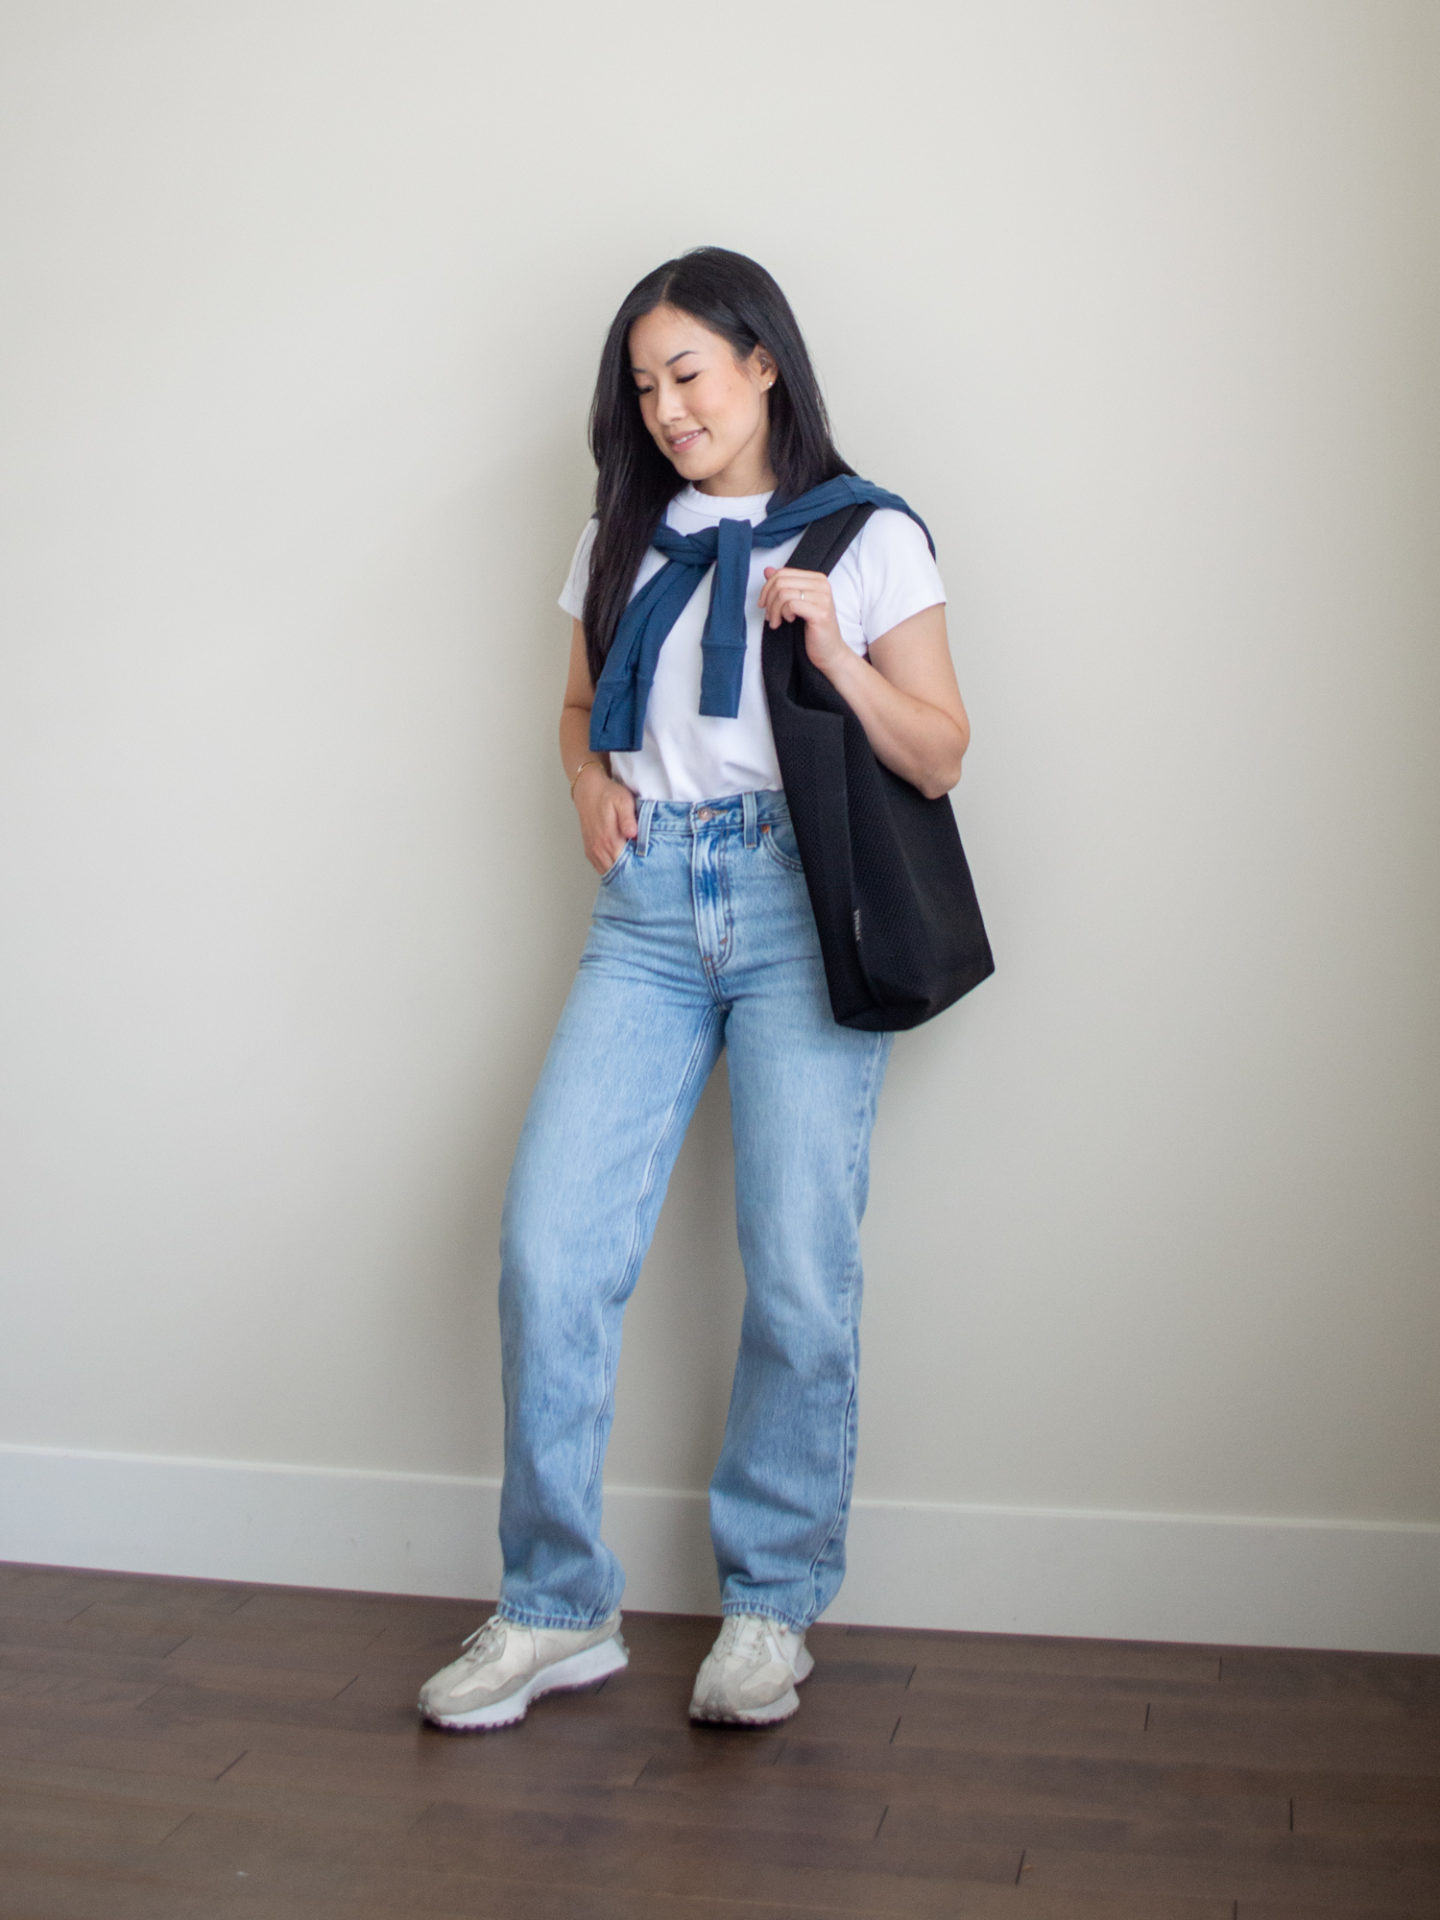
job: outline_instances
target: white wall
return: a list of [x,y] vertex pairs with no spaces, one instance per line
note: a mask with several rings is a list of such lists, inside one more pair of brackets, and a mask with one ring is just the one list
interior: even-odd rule
[[[383,1585],[485,1585],[494,1548],[391,1541],[394,1490],[492,1489],[501,1462],[493,1239],[513,1136],[583,935],[590,892],[552,742],[569,623],[552,605],[589,499],[584,414],[603,328],[633,279],[687,244],[736,245],[772,266],[806,325],[850,460],[918,505],[937,535],[975,743],[958,801],[1000,968],[970,1002],[899,1044],[875,1143],[856,1562],[837,1616],[1440,1646],[1440,1048],[1437,833],[1440,36],[1427,0],[791,0],[761,14],[321,0],[0,4],[1,1181],[0,1550],[26,1557]],[[703,1103],[629,1325],[609,1482],[674,1498],[620,1497],[651,1605],[707,1604],[686,1529],[718,1440],[739,1313],[721,1082]],[[1322,1583],[1360,1538],[1382,1541],[1321,1622],[1298,1620],[1262,1519],[1309,1529]],[[1190,1526],[1216,1528],[1247,1605],[1181,1605]],[[999,1599],[976,1597],[973,1556],[993,1509],[1031,1545],[984,1536]],[[1157,1526],[1145,1576],[1114,1545],[1115,1514]],[[174,1474],[225,1524],[202,1551]],[[1091,1594],[1081,1606],[1055,1527],[1084,1544]],[[331,1468],[359,1502],[338,1535]],[[263,1489],[305,1487],[303,1525]]]

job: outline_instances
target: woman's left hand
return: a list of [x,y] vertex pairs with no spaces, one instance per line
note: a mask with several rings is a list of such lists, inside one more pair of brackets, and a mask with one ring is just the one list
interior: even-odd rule
[[789,617],[804,622],[807,655],[817,668],[829,676],[831,664],[852,652],[841,633],[835,611],[830,580],[826,574],[787,567],[765,569],[766,582],[758,597],[762,615],[772,630]]

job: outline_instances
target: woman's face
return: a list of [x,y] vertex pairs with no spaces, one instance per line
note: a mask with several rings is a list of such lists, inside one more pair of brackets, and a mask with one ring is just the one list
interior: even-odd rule
[[687,312],[661,305],[633,324],[629,337],[630,362],[645,427],[679,473],[701,491],[724,496],[767,493],[777,482],[769,461],[769,389],[775,378],[775,363],[759,345],[745,361],[738,360],[730,344]]

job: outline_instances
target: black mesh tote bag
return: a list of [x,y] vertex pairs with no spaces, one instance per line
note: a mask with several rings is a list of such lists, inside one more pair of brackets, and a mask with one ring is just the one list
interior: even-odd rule
[[[868,1030],[905,1030],[934,1017],[991,974],[995,965],[950,801],[930,798],[878,762],[857,716],[806,654],[802,622],[787,621],[763,634],[763,672],[779,764],[818,932],[833,1015],[841,1025]],[[810,524],[786,565],[828,574],[875,508],[865,502]]]

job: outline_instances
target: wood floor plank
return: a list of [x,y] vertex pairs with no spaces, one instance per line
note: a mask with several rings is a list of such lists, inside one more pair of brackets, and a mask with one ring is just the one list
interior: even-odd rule
[[232,1698],[256,1697],[281,1701],[323,1701],[336,1699],[352,1685],[357,1677],[353,1669],[340,1666],[329,1668],[290,1668],[233,1662],[218,1665],[187,1659],[183,1647],[161,1664],[157,1671],[156,1686],[192,1690],[197,1695],[226,1695]]
[[[918,1694],[907,1692],[892,1745],[993,1751],[1063,1753],[1139,1758],[1145,1737],[1146,1701],[1106,1693],[1090,1696],[1028,1692],[1021,1694],[965,1693]],[[820,1733],[807,1721],[805,1738],[814,1738]]]
[[834,1687],[856,1687],[889,1686],[904,1690],[913,1684],[916,1671],[915,1666],[902,1662],[884,1662],[871,1660],[837,1659],[832,1656],[818,1660],[814,1671],[805,1684],[813,1692]]
[[27,1761],[36,1755],[43,1743],[44,1735],[32,1726],[23,1725],[11,1727],[0,1726],[0,1764]]
[[83,1584],[93,1595],[98,1579],[113,1579],[114,1575],[99,1575],[89,1570],[14,1561],[0,1561],[0,1593],[10,1589]]
[[438,1603],[410,1596],[357,1593],[327,1590],[273,1587],[252,1589],[242,1605],[228,1616],[228,1623],[241,1629],[361,1633],[369,1638],[387,1630],[401,1632],[421,1624],[432,1627],[439,1610],[451,1613],[457,1623],[468,1621],[463,1631],[469,1632],[486,1610],[464,1603]]
[[118,1576],[91,1597],[91,1605],[113,1614],[129,1613],[139,1618],[152,1614],[218,1621],[233,1615],[262,1589],[244,1583],[145,1576]]
[[207,1623],[217,1625],[236,1618],[254,1594],[255,1589],[207,1583],[131,1580],[92,1596],[84,1614],[90,1619],[137,1628],[165,1629],[172,1622],[180,1622],[190,1630]]
[[186,1697],[178,1704],[165,1701],[165,1688],[126,1712],[85,1709],[61,1702],[54,1705],[38,1722],[48,1743],[91,1738],[122,1739],[159,1750],[168,1745],[231,1749],[237,1753],[262,1740],[276,1750],[301,1751],[323,1759],[373,1751],[387,1755],[406,1755],[425,1734],[414,1717],[370,1712],[338,1719],[324,1717],[331,1702],[309,1703],[310,1713],[286,1711],[284,1704],[249,1695],[218,1696],[202,1690],[178,1690]]
[[1298,1802],[1308,1796],[1323,1800],[1382,1805],[1404,1805],[1434,1808],[1440,1807],[1440,1773],[1384,1773],[1336,1768],[1332,1769],[1296,1769],[1288,1772],[1289,1790]]
[[[77,1592],[83,1602],[92,1601],[104,1594],[121,1590],[134,1580],[135,1576],[123,1573],[10,1562],[0,1563],[0,1597],[22,1592]],[[147,1579],[146,1584],[152,1587],[158,1583]]]
[[1276,1829],[1234,1830],[1185,1819],[1169,1820],[1141,1817],[1078,1815],[1072,1810],[937,1810],[892,1804],[877,1841],[877,1853],[899,1850],[916,1871],[944,1871],[947,1851],[953,1845],[1017,1844],[1031,1855],[1053,1849],[1071,1853],[1118,1855],[1134,1858],[1161,1856],[1224,1865],[1249,1872],[1280,1868],[1286,1871],[1367,1872],[1376,1867],[1410,1869],[1422,1875],[1440,1873],[1440,1851],[1426,1841],[1390,1841],[1378,1849],[1369,1835],[1304,1835]]
[[1161,1698],[1204,1701],[1220,1698],[1220,1682],[1215,1678],[1146,1677],[1092,1673],[1038,1672],[1023,1668],[974,1668],[939,1666],[931,1667],[919,1662],[913,1669],[908,1688],[913,1697],[932,1696],[936,1698],[969,1696],[1020,1697],[1028,1693],[1051,1698],[1101,1698],[1145,1701]]
[[796,1730],[785,1741],[775,1763],[781,1770],[824,1770],[839,1775],[882,1777],[894,1781],[893,1792],[904,1792],[908,1780],[1004,1786],[1021,1793],[1143,1798],[1153,1794],[1257,1801],[1273,1810],[1301,1790],[1384,1799],[1392,1786],[1413,1793],[1424,1785],[1402,1777],[1379,1777],[1221,1766],[1179,1759],[1130,1758],[1083,1753],[996,1752],[979,1746],[971,1749],[893,1745],[885,1751],[833,1741],[812,1741]]
[[46,1680],[54,1681],[57,1694],[65,1692],[80,1700],[91,1685],[97,1689],[97,1697],[119,1697],[116,1690],[134,1686],[143,1697],[167,1685],[188,1685],[215,1692],[268,1695],[280,1698],[333,1699],[357,1677],[354,1667],[316,1668],[280,1668],[238,1661],[217,1665],[186,1659],[183,1642],[179,1650],[167,1656],[134,1657],[101,1651],[23,1648],[0,1651],[0,1695],[22,1691],[22,1683],[37,1694],[46,1691]]
[[[1278,1792],[1265,1797],[1233,1794],[1216,1796],[1170,1791],[1155,1783],[1128,1783],[1107,1792],[1103,1783],[1086,1780],[1082,1762],[1069,1778],[1048,1781],[990,1762],[974,1780],[927,1772],[833,1771],[777,1765],[768,1773],[764,1791],[774,1801],[793,1791],[855,1797],[897,1808],[929,1809],[956,1820],[983,1813],[1012,1813],[1046,1819],[1061,1811],[1080,1819],[1185,1823],[1205,1828],[1281,1834],[1289,1831],[1290,1802]],[[684,1756],[665,1754],[650,1760],[636,1787],[698,1799],[714,1796],[714,1783],[688,1765]]]
[[168,1845],[195,1815],[188,1813],[159,1841],[105,1831],[31,1827],[22,1832],[9,1830],[0,1835],[0,1866],[41,1870],[61,1875],[80,1875],[122,1882],[131,1879],[195,1891],[228,1891],[230,1876],[190,1853],[167,1854]]
[[189,1808],[170,1805],[148,1805],[91,1794],[56,1794],[33,1785],[19,1790],[9,1789],[0,1798],[0,1844],[22,1840],[49,1829],[62,1834],[85,1834],[103,1841],[120,1840],[157,1845],[188,1816]]
[[[427,1920],[895,1920],[895,1909],[822,1907],[810,1902],[800,1905],[712,1900],[700,1894],[651,1896],[631,1891],[615,1893],[575,1883],[528,1886],[518,1882],[478,1883],[470,1881],[462,1895],[465,1905],[426,1906]],[[280,1900],[267,1888],[250,1897],[243,1889],[228,1911],[241,1920],[305,1920],[413,1920],[418,1908],[407,1898],[403,1904],[375,1904],[372,1900],[336,1902],[313,1895],[302,1901]],[[1194,1920],[1211,1920],[1210,1914],[1195,1915]],[[1114,1920],[1132,1920],[1130,1915],[1118,1915]],[[1193,1920],[1187,1913],[1176,1920]]]
[[40,1588],[0,1590],[0,1634],[12,1628],[20,1628],[29,1621],[51,1621],[63,1624],[92,1604],[79,1589],[70,1587],[51,1589]]
[[1071,1888],[1056,1892],[1024,1884],[1007,1887],[967,1883],[961,1888],[961,1903],[954,1911],[965,1920],[1234,1920],[1235,1904],[1229,1897],[1209,1895],[1197,1896],[1115,1892],[1089,1893]]
[[1240,1830],[1185,1818],[1167,1820],[1137,1815],[1086,1813],[1075,1809],[994,1807],[937,1808],[892,1802],[877,1838],[876,1853],[903,1858],[907,1871],[944,1873],[952,1849],[958,1846],[1011,1845],[1027,1856],[1038,1848],[1073,1852],[1136,1855],[1163,1854],[1187,1858],[1268,1861],[1297,1857],[1295,1838],[1282,1828]]
[[289,1629],[262,1623],[247,1625],[240,1614],[179,1637],[167,1653],[182,1648],[184,1660],[214,1666],[257,1663],[276,1667],[345,1668],[352,1671],[374,1637],[365,1627],[329,1631],[304,1628]]
[[[687,1801],[679,1818],[684,1826],[713,1829],[747,1845],[750,1833],[783,1834],[869,1845],[887,1810],[868,1796],[826,1793],[774,1796],[760,1787],[731,1781],[721,1791]],[[549,1781],[513,1781],[497,1775],[487,1780],[483,1793],[467,1782],[464,1794],[416,1798],[415,1812],[463,1819],[477,1803],[489,1810],[522,1813],[564,1824],[584,1818],[600,1818],[639,1829],[670,1825],[678,1820],[676,1801],[634,1785],[602,1791],[589,1782],[559,1786]]]
[[1435,1920],[1435,1908],[1431,1905],[1413,1908],[1405,1907],[1341,1904],[1330,1904],[1321,1909],[1308,1897],[1293,1899],[1282,1896],[1278,1898],[1246,1898],[1236,1902],[1236,1920]]
[[[0,1806],[21,1795],[44,1796],[56,1806],[93,1801],[153,1810],[156,1819],[168,1818],[167,1833],[187,1814],[205,1810],[334,1825],[369,1831],[407,1828],[435,1786],[418,1787],[408,1798],[396,1790],[393,1778],[377,1779],[371,1791],[359,1791],[352,1782],[339,1789],[322,1778],[318,1784],[313,1769],[295,1768],[282,1780],[270,1784],[243,1773],[247,1756],[217,1779],[94,1768],[46,1765],[0,1766]],[[492,1780],[488,1788],[492,1800],[498,1788]]]
[[117,1680],[50,1670],[31,1673],[22,1668],[0,1670],[0,1708],[7,1723],[31,1723],[49,1709],[62,1704],[120,1709],[130,1708],[151,1697],[162,1684],[156,1680]]
[[1344,1706],[1312,1701],[1271,1702],[1262,1708],[1253,1702],[1241,1713],[1226,1705],[1157,1699],[1153,1704],[1146,1733],[1146,1746],[1159,1757],[1175,1755],[1241,1765],[1287,1766],[1306,1769],[1351,1767],[1366,1771],[1440,1776],[1440,1714],[1415,1714],[1387,1705],[1367,1702]]
[[[702,1891],[713,1899],[832,1906],[846,1913],[869,1910],[930,1916],[956,1913],[954,1885],[947,1880],[915,1879],[852,1866],[843,1842],[762,1834],[749,1836],[742,1851],[731,1834],[666,1826],[640,1835],[633,1825],[586,1819],[565,1826],[520,1815],[491,1816],[474,1807],[461,1819],[439,1808],[406,1839],[381,1847],[343,1836],[225,1821],[204,1814],[188,1821],[161,1847],[258,1877],[280,1875],[291,1888],[317,1887],[385,1901],[400,1887],[422,1912],[439,1903],[445,1888],[496,1880],[585,1884],[598,1891],[687,1897]],[[984,1849],[969,1859],[970,1878],[1013,1881],[1019,1857]]]
[[[550,1816],[511,1812],[497,1819],[487,1811],[436,1804],[427,1809],[411,1833],[415,1844],[454,1864],[481,1863],[498,1850],[553,1860],[567,1852],[583,1853],[592,1873],[604,1873],[618,1884],[646,1886],[650,1869],[689,1863],[717,1893],[725,1883],[736,1897],[746,1897],[746,1873],[759,1877],[769,1868],[790,1877],[799,1873],[869,1879],[885,1875],[905,1876],[909,1871],[898,1849],[884,1849],[869,1833],[852,1840],[798,1826],[746,1829],[742,1849],[734,1824],[676,1820],[671,1809],[633,1810],[623,1819],[610,1812],[576,1812],[562,1824]],[[937,1881],[965,1878],[1013,1883],[1023,1849],[1009,1840],[954,1844],[943,1864],[926,1875]]]
[[0,1562],[0,1595],[10,1590],[74,1588],[91,1603],[101,1601],[111,1605],[133,1604],[143,1609],[183,1594],[207,1601],[217,1612],[235,1606],[258,1590],[253,1583],[238,1583],[181,1576],[140,1574],[112,1571],[53,1567]]
[[875,1649],[870,1657],[906,1662],[929,1669],[1026,1672],[1037,1675],[1058,1674],[1104,1678],[1203,1682],[1219,1679],[1220,1650],[1181,1644],[1038,1636],[969,1634],[850,1626],[846,1635],[857,1645]]
[[[414,1732],[417,1721],[413,1693],[372,1702],[357,1697],[349,1683],[331,1693],[328,1673],[323,1696],[310,1688],[288,1690],[273,1686],[226,1688],[224,1669],[214,1668],[208,1685],[185,1683],[166,1684],[154,1689],[137,1707],[138,1716],[148,1724],[201,1727],[213,1720],[260,1728],[288,1725],[347,1731],[387,1733]],[[253,1670],[239,1669],[253,1680]]]
[[1201,1706],[1216,1716],[1253,1717],[1259,1714],[1319,1722],[1340,1713],[1354,1717],[1357,1724],[1410,1723],[1440,1727],[1440,1701],[1423,1689],[1379,1688],[1330,1689],[1317,1681],[1315,1688],[1270,1688],[1232,1685],[1223,1680],[1206,1690],[1152,1689],[1152,1697]]
[[162,1654],[133,1655],[108,1649],[27,1646],[0,1647],[0,1674],[18,1673],[33,1674],[49,1673],[76,1678],[88,1676],[98,1680],[151,1680],[160,1685],[167,1676]]
[[87,1619],[88,1609],[84,1609],[65,1622],[22,1618],[0,1623],[0,1657],[9,1651],[23,1658],[30,1650],[95,1651],[142,1658],[149,1657],[162,1658],[187,1639],[188,1629],[153,1631],[147,1627],[142,1616],[139,1620]]
[[1222,1684],[1226,1692],[1242,1692],[1264,1698],[1314,1698],[1330,1700],[1382,1699],[1405,1705],[1440,1706],[1440,1661],[1430,1656],[1255,1648],[1228,1648],[1221,1651]]
[[209,1631],[221,1631],[242,1618],[242,1610],[234,1606],[221,1610],[202,1600],[184,1594],[156,1596],[147,1608],[136,1601],[96,1601],[73,1615],[69,1624],[84,1631],[93,1644],[105,1644],[113,1636],[122,1640],[124,1636],[142,1633],[181,1640],[193,1634]]
[[[414,1819],[430,1805],[473,1806],[570,1815],[599,1810],[616,1819],[663,1820],[675,1818],[679,1803],[661,1790],[637,1785],[636,1768],[616,1769],[612,1780],[599,1779],[595,1758],[583,1754],[567,1773],[548,1751],[508,1747],[502,1738],[474,1743],[449,1768],[397,1767],[393,1760],[347,1768],[339,1779],[329,1767],[320,1776],[326,1792],[318,1816],[327,1821],[335,1817],[327,1799],[339,1796],[357,1810],[353,1824],[365,1824],[361,1803],[380,1803],[389,1814]],[[682,1815],[687,1821],[716,1826],[755,1825],[778,1831],[794,1828],[858,1839],[870,1838],[878,1826],[886,1804],[870,1794],[812,1790],[802,1781],[777,1794],[768,1769],[749,1774],[709,1775],[709,1792],[696,1795]],[[306,1756],[249,1751],[218,1781],[189,1794],[190,1805],[217,1811],[261,1810],[283,1818],[292,1802],[295,1818],[310,1819],[307,1799],[317,1791],[315,1763]]]
[[0,1849],[0,1911],[7,1920],[219,1920],[235,1911],[225,1894],[176,1887],[157,1874],[123,1873],[7,1858]]
[[1440,1914],[1440,1872],[1391,1867],[1378,1864],[1313,1863],[1280,1855],[1266,1862],[1227,1855],[1217,1859],[1170,1853],[1095,1852],[1042,1847],[1027,1849],[1023,1872],[1024,1883],[1053,1889],[1074,1888],[1092,1892],[1156,1892],[1218,1895],[1238,1900],[1282,1897],[1294,1901],[1310,1901],[1317,1916],[1336,1906],[1369,1905],[1398,1914]]
[[504,1735],[441,1736],[428,1740],[402,1768],[396,1748],[356,1748],[352,1742],[322,1750],[313,1742],[272,1740],[246,1749],[234,1772],[245,1781],[313,1780],[318,1766],[328,1782],[340,1789],[389,1791],[452,1798],[469,1789],[483,1799],[489,1781],[508,1779],[593,1785],[600,1789],[631,1785],[647,1763],[653,1750],[646,1741],[577,1744],[537,1741],[513,1742]]
[[1440,1845],[1440,1793],[1432,1803],[1378,1802],[1303,1793],[1292,1800],[1293,1829],[1296,1833],[1362,1836],[1378,1844],[1400,1842]]
[[38,1738],[24,1757],[44,1766],[98,1766],[136,1774],[192,1774],[201,1780],[216,1780],[247,1750],[233,1740],[133,1740],[124,1734],[58,1734]]

